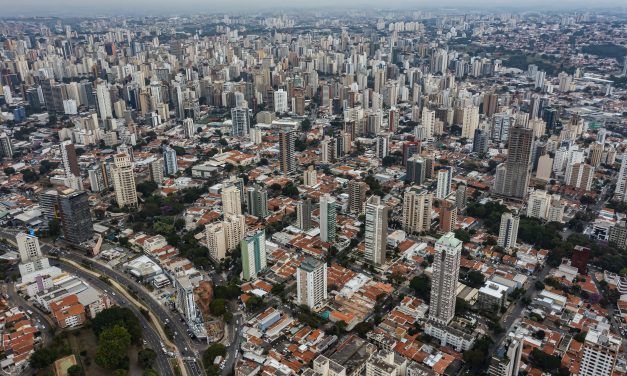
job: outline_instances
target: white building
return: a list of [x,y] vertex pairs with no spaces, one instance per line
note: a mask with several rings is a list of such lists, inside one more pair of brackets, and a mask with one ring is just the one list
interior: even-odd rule
[[365,210],[365,252],[364,257],[366,261],[376,265],[381,265],[385,263],[386,259],[386,253],[388,222],[388,209],[386,205],[382,203],[379,196],[373,195],[366,201]]
[[508,212],[502,213],[499,234],[497,244],[505,249],[510,248],[515,246],[517,241],[518,229],[520,218]]
[[306,305],[311,308],[316,307],[327,299],[327,267],[326,263],[308,257],[297,269],[296,279],[297,281],[297,305]]
[[590,328],[587,333],[583,348],[583,355],[579,372],[579,376],[612,376],[615,365],[617,356],[621,346],[622,341],[620,337],[613,335],[610,331],[610,324],[599,324],[594,328]]

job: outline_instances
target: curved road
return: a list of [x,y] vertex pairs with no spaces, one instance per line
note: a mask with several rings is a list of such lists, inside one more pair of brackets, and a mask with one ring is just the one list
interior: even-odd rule
[[[169,359],[161,350],[161,340],[155,329],[152,327],[148,321],[134,305],[121,294],[116,294],[115,296],[111,296],[112,300],[119,306],[129,308],[138,318],[142,328],[143,336],[149,348],[151,348],[157,353],[157,357],[154,366],[159,375],[164,376],[174,376],[174,373],[169,363]],[[104,291],[108,291],[114,288],[103,281],[71,265],[52,259],[51,265],[57,266],[61,269],[69,272],[75,275],[97,288]]]

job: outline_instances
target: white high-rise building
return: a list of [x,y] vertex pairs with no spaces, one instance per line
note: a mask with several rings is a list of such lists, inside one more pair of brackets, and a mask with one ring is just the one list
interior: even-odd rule
[[366,261],[376,265],[381,265],[385,263],[386,259],[387,232],[388,230],[388,209],[386,205],[382,203],[379,196],[373,195],[366,201],[365,210],[365,252],[364,256]]
[[435,133],[435,127],[436,115],[435,111],[430,110],[424,107],[422,114],[421,122],[424,129],[423,135],[423,140],[428,139],[433,137]]
[[322,241],[331,243],[335,242],[336,234],[336,223],[337,219],[336,208],[336,199],[328,194],[324,194],[320,199],[320,212],[319,217],[320,233],[320,237]]
[[327,267],[326,263],[310,258],[306,258],[297,269],[296,279],[297,281],[297,305],[306,305],[311,308],[316,307],[327,299]]
[[113,118],[111,98],[107,84],[103,82],[101,82],[96,85],[96,99],[98,114],[101,120],[104,120],[109,118]]
[[617,197],[622,199],[622,201],[627,202],[627,151],[622,156],[621,167],[618,175],[617,182],[615,190],[615,194]]
[[513,247],[516,245],[520,218],[508,212],[502,213],[501,220],[498,240],[497,244],[505,249]]
[[18,267],[21,275],[23,277],[27,275],[50,267],[49,261],[47,257],[43,257],[40,247],[38,239],[36,236],[25,234],[27,233],[19,233],[16,237],[16,241],[20,257],[20,263]]
[[287,93],[283,89],[279,89],[279,90],[274,92],[274,111],[280,113],[284,113],[289,111],[288,104]]
[[226,239],[224,225],[222,222],[215,222],[205,226],[206,233],[207,249],[208,247],[209,254],[213,260],[220,261],[225,257],[227,248],[226,245]]
[[231,135],[237,137],[245,137],[249,135],[250,124],[251,122],[251,117],[249,109],[246,107],[236,107],[231,109],[232,127]]
[[114,163],[111,167],[111,174],[113,178],[113,183],[116,196],[116,200],[119,207],[132,206],[137,206],[138,202],[133,166],[129,155],[125,153],[119,153],[114,156]]
[[246,235],[246,227],[245,216],[241,214],[226,214],[223,221],[224,231],[225,237],[226,249],[229,250],[236,248],[237,246]]
[[613,373],[618,353],[619,353],[622,341],[621,338],[611,333],[609,324],[598,323],[597,326],[588,330],[583,347],[583,354],[579,371],[579,376],[611,376]]
[[222,189],[221,195],[223,210],[223,214],[242,214],[241,197],[241,193],[239,189],[235,185],[231,185]]
[[476,106],[467,106],[463,109],[462,130],[461,137],[464,138],[471,139],[474,137],[474,133],[477,128],[479,124],[479,108]]
[[440,199],[444,199],[449,196],[451,192],[452,176],[452,168],[449,167],[438,170],[437,179],[437,183],[436,198]]
[[429,312],[429,318],[434,321],[447,326],[453,318],[455,314],[456,292],[459,274],[460,263],[460,259],[462,248],[462,241],[455,238],[454,232],[449,232],[441,237],[435,244],[435,250],[434,261],[432,267],[432,281]]

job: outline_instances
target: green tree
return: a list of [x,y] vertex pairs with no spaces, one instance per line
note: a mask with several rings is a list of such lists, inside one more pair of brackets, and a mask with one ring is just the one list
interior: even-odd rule
[[113,307],[104,310],[97,314],[95,318],[92,321],[92,328],[97,337],[104,329],[116,326],[121,326],[125,328],[131,336],[133,343],[138,345],[141,341],[142,335],[142,330],[138,318],[130,309],[122,307]]
[[151,369],[148,369],[144,371],[143,376],[159,376],[158,374],[155,370]]
[[67,375],[70,376],[79,376],[83,375],[83,371],[80,365],[73,365],[67,369]]
[[208,349],[204,352],[202,358],[202,359],[206,369],[213,365],[215,358],[219,356],[226,356],[226,348],[223,344],[219,343],[215,343],[210,345]]
[[98,348],[96,352],[95,361],[101,367],[109,369],[117,369],[123,362],[125,360],[128,349],[131,343],[131,336],[125,327],[118,325],[104,329],[99,335]]
[[209,304],[209,308],[212,315],[217,316],[222,316],[226,312],[225,301],[226,300],[222,299],[218,298],[219,299],[215,299]]
[[410,283],[410,287],[415,291],[416,296],[428,302],[430,297],[431,282],[429,277],[424,274],[420,274],[422,275],[417,276],[412,279]]
[[32,183],[38,180],[39,178],[38,174],[33,171],[34,170],[28,169],[26,169],[21,171],[23,176],[23,181],[26,183]]
[[15,174],[16,171],[15,170],[13,167],[7,167],[3,169],[4,173],[7,175],[11,175]]
[[481,272],[474,270],[472,270],[467,273],[466,278],[467,284],[471,287],[478,288],[483,286],[485,281],[485,276]]
[[138,363],[142,368],[147,369],[152,368],[156,359],[157,355],[155,351],[149,348],[145,348],[145,349],[140,350],[138,354]]
[[114,376],[126,376],[128,375],[128,371],[124,369],[117,369],[111,374]]

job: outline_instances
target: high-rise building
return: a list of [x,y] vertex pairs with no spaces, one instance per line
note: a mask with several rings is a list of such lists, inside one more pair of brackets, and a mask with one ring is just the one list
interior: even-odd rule
[[216,261],[220,261],[225,257],[227,248],[226,245],[226,239],[224,225],[222,222],[216,222],[205,225],[205,228],[207,247],[211,258]]
[[376,154],[377,158],[382,159],[388,156],[389,154],[389,134],[379,134],[376,138]]
[[614,245],[622,250],[627,250],[627,221],[622,220],[617,223],[614,226],[610,227],[609,234],[609,243]]
[[80,171],[76,152],[74,144],[70,141],[63,141],[60,146],[63,165],[66,176],[80,176]]
[[594,167],[588,164],[582,163],[575,163],[570,170],[570,176],[567,185],[586,191],[590,191],[594,177]]
[[462,126],[462,130],[461,137],[469,139],[474,137],[474,133],[479,124],[479,108],[476,106],[468,106],[463,108]]
[[627,151],[622,156],[621,166],[618,174],[616,187],[614,193],[617,198],[622,199],[623,202],[627,202]]
[[138,203],[136,187],[134,174],[133,165],[128,154],[124,153],[119,153],[114,156],[114,163],[111,169],[111,174],[113,178],[113,183],[116,196],[116,201],[119,207],[131,206],[135,207]]
[[612,376],[617,358],[622,342],[621,338],[611,333],[610,324],[598,323],[596,327],[590,328],[587,332],[583,347],[583,354],[578,375],[581,376]]
[[434,261],[432,267],[432,281],[429,311],[429,319],[444,325],[448,325],[453,318],[455,313],[456,292],[459,274],[460,263],[460,259],[462,248],[462,242],[455,238],[454,233],[450,232],[441,237],[435,244],[435,250]]
[[588,269],[588,265],[590,258],[590,248],[585,247],[578,245],[574,247],[573,252],[571,258],[571,266],[577,268],[579,273],[586,276]]
[[16,237],[16,241],[20,258],[20,263],[18,267],[21,275],[23,277],[28,274],[30,274],[50,267],[48,258],[43,257],[37,237],[23,233],[19,233]]
[[411,234],[429,231],[431,227],[432,210],[433,194],[425,190],[421,191],[418,187],[413,187],[409,190],[405,192],[403,200],[403,230]]
[[529,183],[531,162],[531,149],[533,141],[533,130],[520,127],[511,128],[509,136],[508,156],[505,165],[505,177],[502,195],[512,198],[521,199],[525,197]]
[[13,147],[12,142],[10,138],[6,133],[2,133],[0,136],[0,158],[7,158],[9,159],[13,157]]
[[282,129],[279,133],[279,163],[281,171],[285,174],[293,173],[296,169],[295,156],[295,151],[294,144],[295,146],[294,132],[290,129]]
[[414,155],[420,154],[420,150],[421,146],[420,142],[414,141],[408,141],[404,143],[403,144],[403,150],[402,148],[403,156],[403,166],[407,167],[407,160],[413,156]]
[[311,217],[312,217],[313,207],[311,200],[308,198],[297,202],[297,225],[300,230],[306,231],[312,228]]
[[263,187],[259,185],[255,184],[254,186],[247,188],[247,196],[246,194],[247,202],[247,209],[249,214],[258,218],[264,218],[268,216],[268,195],[267,190]]
[[297,292],[296,301],[298,305],[305,305],[311,308],[316,307],[327,299],[327,264],[321,261],[308,257],[298,266],[296,275],[297,285]]
[[282,89],[279,89],[273,93],[274,103],[274,112],[283,113],[287,112],[289,111],[288,104],[287,92]]
[[388,209],[386,205],[382,203],[379,196],[373,195],[366,201],[365,208],[365,250],[364,257],[366,261],[376,265],[381,265],[385,263],[386,259],[386,252],[388,224]]
[[96,104],[98,114],[101,120],[105,120],[109,118],[113,118],[112,106],[110,93],[106,83],[102,82],[96,83]]
[[549,154],[545,154],[540,156],[538,160],[538,164],[536,172],[536,179],[541,180],[546,182],[550,179],[553,168],[553,158],[551,158]]
[[245,216],[241,214],[225,214],[223,223],[225,240],[227,250],[231,250],[237,247],[237,246],[246,235],[246,227]]
[[312,164],[304,171],[303,176],[303,181],[305,186],[309,187],[313,187],[318,184],[317,183],[317,172]]
[[505,249],[513,247],[516,245],[518,233],[519,222],[520,218],[516,216],[509,212],[502,213],[501,219],[498,239],[497,244]]
[[517,376],[519,372],[522,352],[523,345],[521,339],[515,338],[508,338],[503,345],[499,347],[491,358],[488,372],[489,376]]
[[392,351],[383,349],[371,356],[366,363],[365,370],[365,376],[413,376],[408,369],[405,374],[408,364],[408,360]]
[[230,185],[222,189],[221,195],[223,210],[223,214],[242,214],[241,194],[238,188],[234,185]]
[[440,199],[444,199],[449,196],[451,192],[452,176],[452,169],[450,166],[446,166],[439,169],[437,175],[437,181],[436,198]]
[[324,194],[320,199],[320,212],[319,216],[320,233],[320,237],[322,241],[331,243],[335,242],[336,234],[336,224],[337,220],[336,207],[337,206],[336,199],[328,194]]
[[366,194],[369,187],[364,181],[351,180],[348,184],[349,204],[349,212],[353,214],[359,214],[363,213],[364,208],[364,204],[366,200]]
[[602,156],[604,151],[604,144],[602,143],[596,142],[592,144],[591,144],[589,148],[589,155],[590,163],[593,167],[598,168],[600,165],[602,160]]
[[265,230],[260,230],[252,235],[242,239],[241,244],[242,272],[244,281],[256,278],[261,271],[266,268],[267,262],[265,239],[266,239]]
[[418,155],[415,155],[407,160],[406,167],[407,165],[405,180],[410,183],[423,184],[427,176],[427,172],[428,168],[427,164],[427,160]]
[[467,204],[467,185],[464,183],[460,183],[457,185],[456,192],[456,201],[455,201],[457,209],[461,211],[465,209]]
[[156,159],[154,160],[153,160],[148,164],[150,177],[151,181],[158,184],[159,185],[163,183],[164,177],[164,161],[161,159]]
[[246,107],[235,107],[231,109],[232,128],[231,135],[237,137],[245,137],[249,135],[251,120],[250,110]]
[[69,189],[59,194],[59,217],[64,238],[68,242],[74,244],[80,244],[92,238],[93,231],[93,225],[89,205],[88,196],[85,191],[76,191]]
[[440,231],[446,233],[456,230],[457,216],[457,207],[451,203],[446,200],[443,205],[441,205],[439,218],[440,222]]
[[486,131],[478,128],[479,129],[475,129],[473,141],[473,152],[480,154],[487,154],[489,145],[489,140],[488,135]]
[[173,148],[166,144],[163,149],[164,173],[167,177],[168,176],[176,175],[178,171],[177,158],[176,152]]

